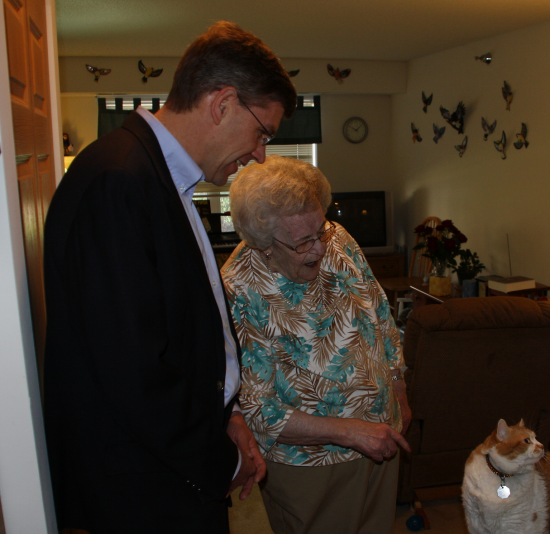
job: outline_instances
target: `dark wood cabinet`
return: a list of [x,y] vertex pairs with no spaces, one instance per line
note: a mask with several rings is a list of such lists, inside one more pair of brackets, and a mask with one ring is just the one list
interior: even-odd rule
[[374,275],[377,279],[401,277],[405,275],[404,266],[405,259],[404,254],[384,254],[382,255],[373,255],[365,256],[368,262]]

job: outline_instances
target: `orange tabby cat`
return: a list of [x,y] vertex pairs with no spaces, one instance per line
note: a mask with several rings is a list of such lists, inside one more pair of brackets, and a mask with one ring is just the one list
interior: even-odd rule
[[473,451],[467,461],[462,489],[463,499],[468,527],[471,534],[541,534],[550,532],[549,513],[550,466],[549,459],[545,454],[543,445],[536,440],[535,433],[526,428],[522,419],[518,425],[510,427],[501,418],[495,431],[479,446]]

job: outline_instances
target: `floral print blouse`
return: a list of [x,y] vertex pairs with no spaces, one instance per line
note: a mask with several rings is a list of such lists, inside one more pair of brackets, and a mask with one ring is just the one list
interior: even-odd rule
[[295,283],[269,270],[263,254],[241,243],[223,267],[222,273],[236,330],[242,347],[242,385],[240,393],[240,404],[248,424],[268,460],[290,465],[317,466],[340,463],[360,458],[361,453],[334,445],[284,445],[276,441],[295,409],[320,417],[357,418],[376,423],[386,422],[399,432],[402,426],[399,406],[389,371],[404,366],[399,335],[390,312],[388,300],[375,278],[360,248],[343,227],[337,225],[336,234],[329,240],[318,278],[304,284]]

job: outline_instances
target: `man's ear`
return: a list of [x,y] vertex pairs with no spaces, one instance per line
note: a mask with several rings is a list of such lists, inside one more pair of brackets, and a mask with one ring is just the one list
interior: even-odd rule
[[226,116],[227,117],[230,111],[234,106],[239,104],[237,90],[231,86],[227,86],[215,93],[212,93],[212,98],[210,104],[210,109],[213,121],[218,126]]

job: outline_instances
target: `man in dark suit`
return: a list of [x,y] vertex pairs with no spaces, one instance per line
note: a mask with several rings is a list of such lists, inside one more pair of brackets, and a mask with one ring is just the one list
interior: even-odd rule
[[236,396],[240,383],[238,358],[240,354],[213,253],[192,201],[193,188],[201,179],[222,186],[229,176],[251,160],[264,163],[265,145],[275,133],[283,116],[292,116],[297,94],[280,62],[258,38],[234,25],[222,22],[216,24],[189,46],[178,67],[166,105],[154,116],[142,108],[132,113],[123,126],[89,145],[73,162],[52,200],[45,228],[45,276],[48,323],[45,368],[45,421],[58,528],[86,529],[90,534],[228,533],[227,496],[239,486],[241,500],[265,474],[265,464],[239,410]]

